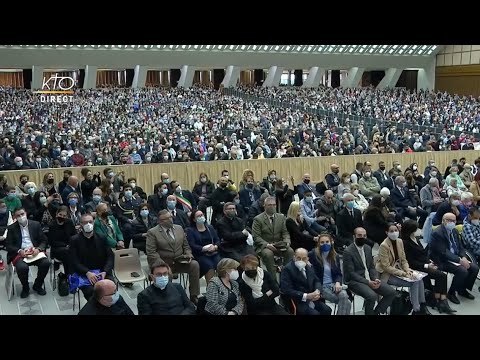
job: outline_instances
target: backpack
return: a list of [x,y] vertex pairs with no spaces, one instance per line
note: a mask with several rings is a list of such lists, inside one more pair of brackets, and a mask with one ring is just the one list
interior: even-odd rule
[[69,295],[69,286],[68,282],[67,277],[64,273],[59,273],[58,276],[58,291],[59,295],[63,297]]
[[407,315],[412,311],[413,307],[411,303],[409,293],[406,291],[401,290],[397,290],[396,295],[391,305],[390,311],[390,315]]

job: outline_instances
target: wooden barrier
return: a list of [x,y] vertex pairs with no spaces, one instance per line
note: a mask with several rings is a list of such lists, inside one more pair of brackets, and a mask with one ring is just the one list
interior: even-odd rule
[[[171,180],[178,180],[183,188],[191,190],[198,179],[201,172],[205,172],[212,181],[216,182],[221,174],[222,170],[229,170],[230,178],[238,184],[245,169],[250,169],[254,171],[256,181],[261,181],[271,169],[275,169],[278,177],[285,177],[294,176],[295,184],[300,183],[304,173],[309,173],[313,183],[322,181],[326,174],[330,172],[330,165],[334,163],[340,166],[340,174],[344,172],[354,172],[356,162],[371,162],[373,171],[378,170],[378,163],[383,160],[386,164],[387,170],[391,168],[394,161],[400,161],[403,171],[413,162],[417,163],[419,170],[422,174],[427,164],[429,159],[434,159],[436,164],[442,174],[454,158],[458,159],[465,157],[468,163],[473,164],[475,159],[480,155],[478,151],[456,151],[450,152],[443,151],[426,153],[361,155],[356,155],[328,157],[289,158],[260,160],[221,161],[159,164],[134,165],[120,166],[110,166],[116,173],[124,171],[126,179],[133,177],[137,179],[137,184],[143,188],[148,194],[152,194],[154,184],[159,182],[161,173],[165,172],[169,174]],[[3,172],[7,177],[9,185],[17,185],[21,174],[28,174],[30,178],[38,187],[42,184],[44,173],[52,172],[57,183],[63,179],[63,170],[70,169],[82,182],[81,167],[34,170],[8,171]],[[98,167],[93,166],[88,168],[95,173],[99,171],[103,177],[103,171],[107,166]]]

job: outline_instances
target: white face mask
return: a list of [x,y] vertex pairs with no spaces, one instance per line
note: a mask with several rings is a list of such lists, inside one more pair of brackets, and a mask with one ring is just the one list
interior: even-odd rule
[[300,260],[296,261],[295,262],[295,266],[301,271],[305,270],[306,264],[304,261]]
[[479,226],[480,224],[480,220],[478,219],[475,219],[471,220],[471,223],[476,226]]
[[399,232],[397,231],[395,232],[390,232],[388,233],[388,237],[392,240],[397,240],[399,236]]
[[358,196],[359,192],[359,190],[354,190],[353,193],[355,196]]
[[230,279],[231,280],[236,280],[240,277],[239,276],[238,270],[233,270],[229,273]]
[[459,200],[453,200],[452,203],[453,206],[459,206],[461,203],[461,201]]
[[83,229],[85,233],[91,233],[93,231],[94,225],[90,223],[86,223],[88,224],[83,225]]

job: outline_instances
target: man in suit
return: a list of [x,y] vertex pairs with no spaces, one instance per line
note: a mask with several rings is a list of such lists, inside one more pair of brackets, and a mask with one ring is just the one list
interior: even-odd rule
[[402,217],[407,217],[416,221],[419,215],[419,228],[422,229],[426,219],[428,215],[428,212],[419,207],[406,186],[406,179],[402,176],[397,176],[395,179],[395,185],[391,192],[390,196],[393,203]]
[[193,304],[188,298],[186,293],[182,286],[178,283],[173,283],[170,281],[172,274],[169,266],[161,260],[156,260],[151,267],[151,276],[152,284],[137,295],[137,305],[139,315],[195,315],[195,308]]
[[[112,250],[108,244],[105,237],[94,232],[94,221],[91,214],[84,214],[81,218],[81,226],[82,232],[74,236],[70,240],[70,248],[71,264],[73,271],[79,275],[87,278],[90,282],[92,286],[84,286],[80,288],[87,302],[92,295],[94,291],[93,287],[97,281],[108,278],[113,281],[112,273],[114,262],[114,256]],[[100,276],[98,276],[91,270],[100,270]]]
[[[359,227],[354,230],[354,243],[348,246],[343,253],[343,269],[344,281],[352,292],[364,298],[365,304],[365,315],[376,315],[384,313],[394,300],[396,292],[389,284],[382,283],[375,268],[371,246],[364,244],[367,237],[366,231],[363,227]],[[379,294],[383,297],[374,307]]]
[[147,201],[151,208],[154,213],[156,214],[160,211],[167,208],[167,203],[166,203],[168,195],[168,185],[166,184],[160,184],[156,189],[155,193],[149,196]]
[[331,315],[331,308],[321,301],[321,293],[322,285],[311,266],[307,264],[309,260],[307,250],[303,248],[298,248],[295,252],[294,260],[290,261],[285,267],[281,274],[280,285],[280,292],[286,297],[294,301],[298,315]]
[[214,226],[216,222],[222,215],[223,213],[223,208],[224,204],[233,200],[234,196],[232,192],[229,188],[229,180],[226,176],[222,176],[219,181],[219,185],[213,192],[211,197],[212,211],[212,218],[211,222]]
[[283,257],[283,264],[285,264],[293,258],[294,251],[290,246],[290,236],[286,227],[285,216],[280,213],[276,213],[276,197],[270,196],[266,198],[264,203],[265,211],[254,218],[252,229],[255,250],[260,256],[267,269],[274,278],[276,277],[276,268],[274,259],[274,255]]
[[190,227],[190,223],[187,214],[182,210],[177,207],[177,199],[175,195],[169,195],[167,198],[167,208],[172,217],[173,221],[174,224],[180,226],[184,229]]
[[373,173],[373,175],[377,180],[381,188],[385,186],[384,182],[388,180],[388,175],[387,175],[385,162],[381,161],[380,163],[379,161],[379,169]]
[[79,312],[78,315],[134,315],[133,311],[132,311],[118,291],[115,283],[107,278],[96,282],[93,288],[93,295]]
[[475,297],[467,291],[472,289],[478,273],[479,269],[478,265],[469,262],[466,257],[465,251],[459,238],[459,234],[455,228],[456,224],[456,216],[452,213],[446,213],[442,219],[442,225],[435,229],[431,236],[430,248],[431,260],[438,266],[439,270],[454,274],[454,276],[447,297],[450,301],[456,304],[461,304],[455,293],[472,301]]
[[79,181],[77,177],[75,176],[70,176],[68,179],[67,185],[66,186],[63,190],[61,194],[62,198],[64,204],[68,204],[68,195],[73,192],[77,193],[79,199],[78,204],[78,206],[83,206],[83,202],[80,189],[79,186]]
[[[199,277],[200,271],[198,262],[194,259],[184,231],[182,227],[173,223],[172,214],[167,210],[161,210],[158,215],[158,225],[147,231],[146,248],[147,259],[149,266],[153,265],[155,261],[162,260],[169,265],[174,273],[187,273],[189,276],[189,286],[190,300],[196,304],[200,293]],[[184,258],[179,259],[183,254]]]
[[314,201],[317,197],[321,196],[316,192],[315,187],[310,184],[311,178],[310,179],[310,174],[306,173],[303,177],[303,182],[297,185],[297,193],[300,200],[302,200],[304,196],[304,192],[308,190],[312,192],[314,199]]
[[325,178],[328,188],[329,189],[335,194],[337,194],[338,190],[337,189],[340,184],[339,170],[339,166],[335,164],[331,164],[331,173],[327,174]]
[[178,181],[175,180],[171,182],[171,186],[173,193],[177,199],[177,203],[176,207],[181,210],[188,214],[193,210],[197,209],[197,204],[192,194],[189,190],[182,189]]
[[334,245],[337,252],[342,253],[346,247],[352,243],[352,238],[354,234],[354,229],[358,227],[363,227],[363,223],[362,216],[360,210],[354,208],[354,202],[355,198],[353,194],[349,193],[345,193],[342,198],[344,205],[343,209],[338,213],[337,218],[337,227],[338,233],[337,240]]
[[219,250],[221,257],[227,257],[235,260],[239,262],[243,259],[243,257],[249,254],[255,254],[253,246],[253,239],[247,229],[243,220],[237,216],[235,203],[229,202],[224,205],[224,216],[217,222],[216,227],[220,241],[221,239]]
[[30,263],[26,263],[23,259],[35,256],[39,256],[40,252],[45,252],[47,245],[47,239],[41,228],[41,223],[27,218],[27,214],[24,208],[17,208],[12,215],[17,221],[7,227],[8,233],[5,241],[7,253],[7,263],[13,263],[15,267],[22,286],[21,298],[27,298],[30,290],[28,280],[29,266],[34,265],[38,267],[37,277],[32,288],[40,295],[47,295],[43,287],[44,280],[49,270],[50,264],[48,258],[44,257]]

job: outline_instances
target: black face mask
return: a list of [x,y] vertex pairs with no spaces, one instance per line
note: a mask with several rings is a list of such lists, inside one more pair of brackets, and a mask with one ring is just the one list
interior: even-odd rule
[[69,178],[70,177],[65,177],[63,178],[65,182],[67,182]]
[[223,183],[222,184],[221,182],[220,187],[225,188],[226,188],[227,184]]
[[364,245],[365,244],[365,240],[367,239],[363,238],[355,238],[355,244],[360,247]]
[[252,184],[248,184],[245,186],[249,189],[253,189],[254,185]]
[[257,270],[255,269],[253,270],[246,270],[244,271],[247,277],[254,279],[257,275]]
[[54,183],[54,179],[48,179],[47,182],[49,184],[53,184]]
[[64,224],[65,222],[65,218],[61,217],[57,217],[57,220],[60,225]]
[[309,179],[305,179],[304,182],[304,183],[308,185],[310,182],[310,180]]

